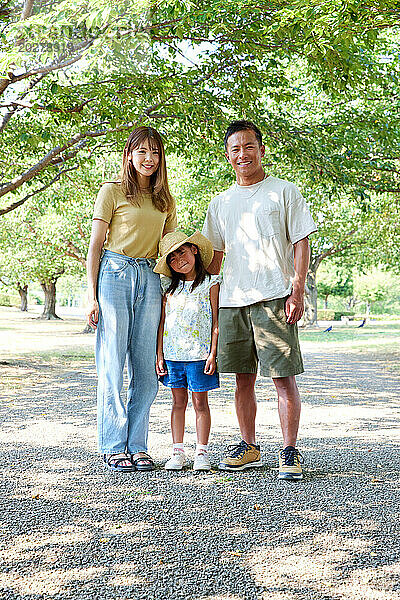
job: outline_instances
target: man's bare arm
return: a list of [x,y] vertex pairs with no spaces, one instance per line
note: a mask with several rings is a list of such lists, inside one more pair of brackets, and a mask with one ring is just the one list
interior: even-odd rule
[[305,237],[294,244],[294,261],[295,275],[293,281],[292,292],[286,302],[285,309],[288,323],[293,324],[299,321],[304,312],[304,297],[305,283],[310,261],[310,249],[308,237]]
[[215,249],[214,254],[212,261],[207,269],[207,270],[210,274],[215,275],[219,274],[221,267],[224,253],[221,251],[216,251]]

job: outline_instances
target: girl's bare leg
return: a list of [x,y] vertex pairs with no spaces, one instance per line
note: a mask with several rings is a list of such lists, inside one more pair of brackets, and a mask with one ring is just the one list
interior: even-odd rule
[[185,413],[188,401],[188,393],[186,388],[172,388],[173,403],[171,413],[171,427],[173,443],[183,443],[185,423]]
[[211,424],[211,418],[208,403],[208,392],[192,392],[192,401],[196,416],[196,421],[197,443],[203,445],[207,445],[208,442]]

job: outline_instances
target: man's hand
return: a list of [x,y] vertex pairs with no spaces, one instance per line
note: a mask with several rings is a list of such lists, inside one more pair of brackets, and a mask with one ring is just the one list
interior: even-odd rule
[[156,367],[156,373],[159,377],[167,375],[167,372],[163,354],[157,354]]
[[287,323],[294,324],[298,322],[302,316],[304,312],[304,294],[302,294],[293,292],[287,299],[285,305],[285,310]]
[[216,356],[211,353],[210,353],[206,360],[204,371],[205,375],[213,375],[216,369]]

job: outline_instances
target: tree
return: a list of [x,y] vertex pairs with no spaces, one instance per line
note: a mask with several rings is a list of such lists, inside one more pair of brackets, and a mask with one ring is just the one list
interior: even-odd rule
[[396,37],[391,28],[398,27],[399,8],[394,0],[356,5],[338,0],[313,3],[298,1],[250,4],[241,0],[206,0],[194,4],[173,0],[146,7],[130,0],[118,2],[90,0],[58,0],[54,3],[6,1],[2,8],[5,17],[0,44],[2,52],[0,90],[3,117],[0,126],[3,138],[1,197],[6,198],[0,212],[6,214],[64,177],[66,173],[84,165],[93,152],[107,152],[116,145],[120,145],[128,130],[140,123],[157,123],[168,139],[170,148],[196,156],[213,153],[228,120],[241,114],[258,122],[266,134],[274,160],[304,169],[313,180],[326,179],[348,185],[398,190],[396,167],[398,128],[398,116],[388,109],[398,85]]
[[[0,214],[8,214],[27,203],[44,215],[48,206],[57,223],[69,195],[58,194],[58,205],[55,209],[50,191],[79,173],[90,171],[99,156],[122,148],[127,131],[139,123],[155,123],[163,133],[170,151],[186,159],[196,182],[187,186],[184,197],[183,226],[201,222],[205,200],[232,178],[223,159],[221,140],[224,127],[233,117],[242,116],[255,120],[265,132],[269,169],[298,183],[320,221],[320,231],[312,243],[313,255],[308,280],[309,299],[307,313],[310,323],[316,319],[316,272],[323,259],[332,256],[358,261],[359,247],[366,248],[376,257],[376,233],[367,225],[374,213],[383,215],[398,207],[400,138],[398,115],[392,105],[399,92],[398,43],[399,10],[396,1],[358,4],[335,1],[250,4],[241,0],[208,0],[191,5],[172,0],[149,7],[127,0],[118,3],[76,0],[47,3],[15,0],[2,5],[4,19],[0,47],[3,53],[0,89],[2,97],[0,130],[3,138],[1,161],[2,181]],[[84,264],[86,234],[75,218],[65,220],[54,239],[44,239],[47,249]],[[389,217],[393,236],[386,236],[389,261],[394,255],[398,226]],[[356,214],[355,224],[340,204],[343,200]],[[386,231],[383,217],[375,230]],[[389,190],[393,193],[389,204],[386,199]]]
[[390,296],[394,287],[399,285],[399,277],[395,278],[393,274],[386,272],[379,268],[375,267],[368,271],[354,274],[354,288],[355,296],[365,302],[365,316],[368,319],[374,303],[382,300]]
[[18,291],[20,298],[20,310],[25,313],[28,309],[28,288],[29,280],[24,265],[27,262],[23,252],[16,253],[12,246],[4,247],[0,245],[1,249],[0,256],[0,282],[7,288],[11,288]]
[[328,309],[328,299],[331,295],[345,298],[353,293],[352,271],[332,261],[329,265],[324,263],[320,267],[318,275],[317,287],[318,295],[324,297],[324,308]]
[[[71,257],[71,253],[68,248],[64,251],[53,242],[65,236],[65,224],[62,218],[50,209],[42,212],[36,208],[30,211],[22,207],[17,211],[0,222],[0,246],[3,256],[8,256],[10,281],[19,277],[19,273],[23,272],[25,285],[32,281],[39,281],[45,296],[44,310],[40,318],[47,319],[58,319],[55,311],[56,295],[56,284],[59,277],[65,272],[76,273],[79,269],[79,263]],[[4,263],[2,258],[2,268]]]

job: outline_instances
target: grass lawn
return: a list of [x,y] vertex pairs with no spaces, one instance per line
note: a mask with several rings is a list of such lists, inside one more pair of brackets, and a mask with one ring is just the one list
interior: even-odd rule
[[[0,307],[0,360],[26,360],[30,362],[62,366],[72,364],[76,366],[80,363],[94,362],[94,334],[82,334],[85,322],[77,318],[67,318],[57,321],[40,321],[34,312],[22,313],[16,308]],[[358,329],[358,322],[346,326],[338,322],[332,324],[332,331],[324,333],[324,328],[308,330],[300,330],[300,338],[303,350],[307,352],[344,352],[367,353],[375,355],[377,359],[387,358],[395,365],[400,362],[400,321],[374,321]]]
[[326,332],[324,330],[325,328],[306,330],[300,330],[301,338],[305,341],[319,341],[322,334],[330,340],[335,342],[352,341],[372,339],[395,339],[400,337],[400,321],[372,321],[371,323],[360,328],[357,321],[355,325],[349,325],[345,326],[340,323],[332,322],[332,331]]
[[390,363],[390,369],[400,373],[400,321],[373,321],[360,329],[357,324],[344,326],[340,323],[332,322],[332,331],[326,332],[322,327],[318,330],[300,330],[300,337],[302,349],[306,352],[312,353],[316,352],[351,353],[369,355],[377,360],[384,360]]
[[344,326],[339,323],[332,322],[332,331],[325,331],[322,327],[318,330],[300,330],[300,339],[304,342],[316,343],[319,347],[322,344],[330,346],[334,345],[339,347],[357,349],[362,348],[366,348],[370,351],[376,348],[386,347],[390,351],[391,349],[395,350],[400,343],[400,321],[386,322],[372,322],[360,329],[357,324],[353,325]]
[[0,361],[19,361],[26,362],[29,358],[29,363],[39,363],[55,365],[66,365],[70,363],[76,364],[83,361],[94,361],[94,334],[82,334],[86,322],[78,318],[68,318],[48,321],[38,319],[38,312],[33,310],[24,313],[13,307],[0,307]]

